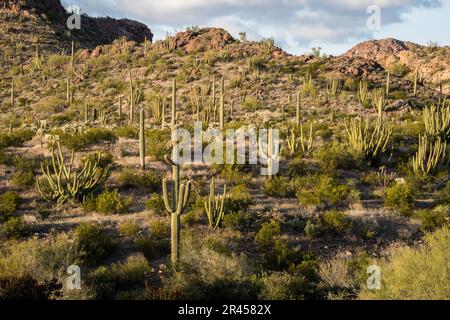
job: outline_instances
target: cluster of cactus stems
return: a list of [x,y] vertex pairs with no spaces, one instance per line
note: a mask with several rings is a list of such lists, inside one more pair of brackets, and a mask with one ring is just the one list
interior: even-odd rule
[[367,107],[369,104],[368,84],[367,81],[363,80],[361,81],[360,81],[358,90],[357,94],[358,100],[363,107]]
[[141,169],[145,170],[145,113],[144,109],[140,109],[140,116],[139,135],[139,147],[140,163]]
[[445,101],[441,104],[440,102],[437,106],[433,105],[424,109],[423,114],[423,119],[427,136],[432,138],[436,138],[440,137],[445,141],[449,141],[450,137],[450,105],[446,105]]
[[281,150],[275,150],[275,145],[276,141],[274,140],[273,133],[273,126],[268,129],[267,141],[267,145],[264,149],[262,139],[259,140],[259,150],[260,148],[262,158],[266,160],[267,162],[267,170],[269,179],[272,179],[274,174],[274,163],[277,159],[279,157],[280,153]]
[[168,190],[167,179],[163,179],[162,185],[164,205],[166,209],[171,215],[171,260],[173,264],[176,264],[178,260],[178,255],[180,232],[180,217],[184,212],[187,206],[189,198],[191,186],[191,181],[182,182],[180,176],[180,166],[174,163],[169,156],[165,156],[166,162],[172,165],[172,193],[171,197]]
[[310,127],[309,135],[307,141],[305,138],[303,132],[303,126],[300,126],[300,144],[303,154],[304,154],[308,155],[311,151],[313,147],[313,124],[311,124]]
[[215,190],[215,181],[213,177],[210,183],[210,192],[208,198],[204,202],[204,204],[208,219],[210,227],[215,229],[219,227],[224,217],[225,210],[224,209],[224,202],[225,202],[227,186],[224,184],[224,190],[222,195],[216,195]]
[[[49,186],[49,190],[44,190],[41,185],[39,178],[36,178],[36,188],[39,193],[46,201],[53,202],[60,205],[71,199],[83,201],[92,191],[98,187],[108,174],[109,168],[104,169],[99,166],[100,160],[100,156],[98,153],[96,158],[87,158],[82,169],[78,170],[74,170],[74,150],[72,152],[70,161],[68,165],[65,162],[60,143],[59,141],[52,145],[51,164],[52,165],[41,163],[41,170],[47,181]],[[55,144],[57,150],[55,152]]]
[[382,87],[373,91],[372,96],[372,101],[373,107],[377,112],[379,117],[382,117],[382,114],[386,106],[387,101],[385,91]]
[[382,118],[377,117],[374,127],[369,124],[369,118],[366,118],[364,125],[362,118],[354,118],[351,120],[349,125],[345,124],[347,135],[348,143],[354,150],[368,159],[376,158],[381,153],[385,152],[393,131],[392,127],[384,122]]
[[416,154],[412,159],[412,166],[415,173],[421,173],[426,176],[430,174],[434,173],[441,163],[445,160],[446,156],[446,152],[447,146],[446,142],[442,142],[440,137],[433,141],[429,140],[427,136],[419,136],[419,143],[418,150]]
[[166,118],[165,114],[166,112],[166,97],[156,96],[151,105],[151,109],[153,117],[153,118],[157,123],[161,124],[161,128],[165,127],[166,122]]
[[414,98],[417,94],[418,86],[418,84],[421,84],[422,85],[424,81],[424,75],[420,72],[418,68],[417,67],[414,73],[414,83],[413,92]]
[[328,94],[332,96],[336,96],[338,92],[339,88],[339,81],[340,80],[332,78],[334,79],[330,79],[328,83],[327,90]]

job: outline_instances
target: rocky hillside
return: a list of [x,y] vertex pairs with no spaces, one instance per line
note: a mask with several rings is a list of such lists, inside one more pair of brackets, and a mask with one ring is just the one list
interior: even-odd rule
[[442,47],[422,46],[409,42],[405,42],[390,38],[381,40],[368,41],[360,43],[340,57],[346,59],[355,59],[355,58],[371,60],[376,62],[385,68],[391,69],[400,73],[405,72],[403,66],[410,70],[414,70],[418,69],[425,77],[425,81],[435,85],[443,84],[443,90],[450,93],[450,71],[448,67],[450,64],[450,47],[446,46]]
[[[35,22],[41,25],[48,25],[50,33],[45,32],[41,35],[45,38],[57,36],[60,41],[66,41],[70,38],[77,41],[81,47],[93,48],[99,45],[109,44],[116,39],[123,37],[131,41],[143,42],[145,38],[152,42],[153,35],[148,27],[141,23],[129,19],[97,18],[88,17],[87,15],[82,15],[81,20],[81,30],[74,30],[70,32],[66,29],[66,21],[69,16],[59,0],[43,1],[29,0],[0,0],[0,8],[4,20],[9,15],[14,15],[19,16],[21,22]],[[23,34],[27,32],[17,30],[16,34]],[[34,34],[41,34],[38,32],[30,32]]]

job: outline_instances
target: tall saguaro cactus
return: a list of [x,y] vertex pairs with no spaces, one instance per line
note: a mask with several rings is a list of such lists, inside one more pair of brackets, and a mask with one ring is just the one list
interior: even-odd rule
[[163,179],[162,183],[164,204],[166,209],[171,215],[171,258],[172,264],[176,264],[178,260],[178,255],[180,232],[180,217],[186,209],[189,198],[191,186],[191,181],[181,182],[180,175],[180,166],[176,164],[167,156],[165,158],[166,162],[172,165],[172,183],[173,187],[172,196],[169,195],[167,183],[167,179]]
[[210,193],[208,199],[204,200],[204,204],[208,219],[210,227],[214,228],[214,229],[218,228],[224,217],[224,203],[226,196],[226,192],[227,188],[226,184],[224,187],[224,191],[222,195],[215,195],[215,181],[213,177],[210,184]]
[[172,88],[172,97],[171,116],[171,130],[174,130],[176,125],[176,98],[177,92],[176,79],[173,79]]
[[140,109],[140,122],[139,141],[139,145],[140,163],[141,169],[145,170],[145,113],[144,109]]
[[132,75],[131,68],[129,70],[129,82],[130,96],[129,100],[130,108],[130,115],[129,113],[130,119],[130,123],[133,123],[134,121],[134,91]]

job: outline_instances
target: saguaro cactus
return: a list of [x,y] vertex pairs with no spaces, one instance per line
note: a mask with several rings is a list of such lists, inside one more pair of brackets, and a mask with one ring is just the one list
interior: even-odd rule
[[130,113],[129,115],[130,119],[129,119],[131,124],[132,123],[134,122],[134,91],[132,75],[131,68],[129,70],[129,82],[130,96],[129,100],[130,108]]
[[390,92],[390,70],[387,70],[386,88],[386,97],[388,97]]
[[177,90],[176,83],[176,79],[173,79],[172,88],[172,96],[171,115],[171,130],[174,130],[176,125],[176,100]]
[[224,203],[226,196],[226,192],[227,188],[226,184],[224,187],[224,191],[222,195],[215,195],[215,181],[213,177],[210,183],[210,193],[208,199],[204,200],[204,204],[208,219],[210,227],[215,229],[219,227],[224,217]]
[[224,94],[221,94],[220,98],[219,115],[219,125],[221,130],[225,129],[224,128]]
[[139,145],[140,163],[141,169],[145,170],[145,113],[144,109],[140,109],[140,122],[139,141]]
[[166,162],[172,165],[172,179],[173,189],[171,197],[169,195],[167,183],[167,179],[163,179],[162,185],[163,191],[163,197],[166,210],[171,214],[171,260],[173,264],[176,264],[178,260],[178,255],[180,232],[180,217],[186,209],[189,198],[191,186],[191,181],[181,182],[180,177],[180,167],[176,164],[167,155],[165,158]]

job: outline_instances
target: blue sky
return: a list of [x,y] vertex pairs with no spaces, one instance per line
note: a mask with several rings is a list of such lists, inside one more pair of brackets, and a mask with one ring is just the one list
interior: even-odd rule
[[[62,0],[64,5],[74,4],[80,6],[82,11],[92,16],[106,16],[135,19],[147,24],[155,35],[155,39],[164,38],[167,32],[173,33],[184,30],[186,26],[196,25],[203,27],[211,26],[224,28],[237,37],[238,33],[242,31],[246,32],[250,40],[257,40],[268,37],[273,37],[277,45],[294,54],[302,54],[310,51],[311,47],[322,47],[324,52],[330,54],[341,54],[357,43],[366,40],[390,37],[425,44],[429,41],[437,42],[441,45],[450,45],[450,0],[273,0],[103,0]],[[374,10],[367,14],[367,8],[374,5],[380,9],[379,28],[370,30],[367,26],[367,19],[373,17]]]

